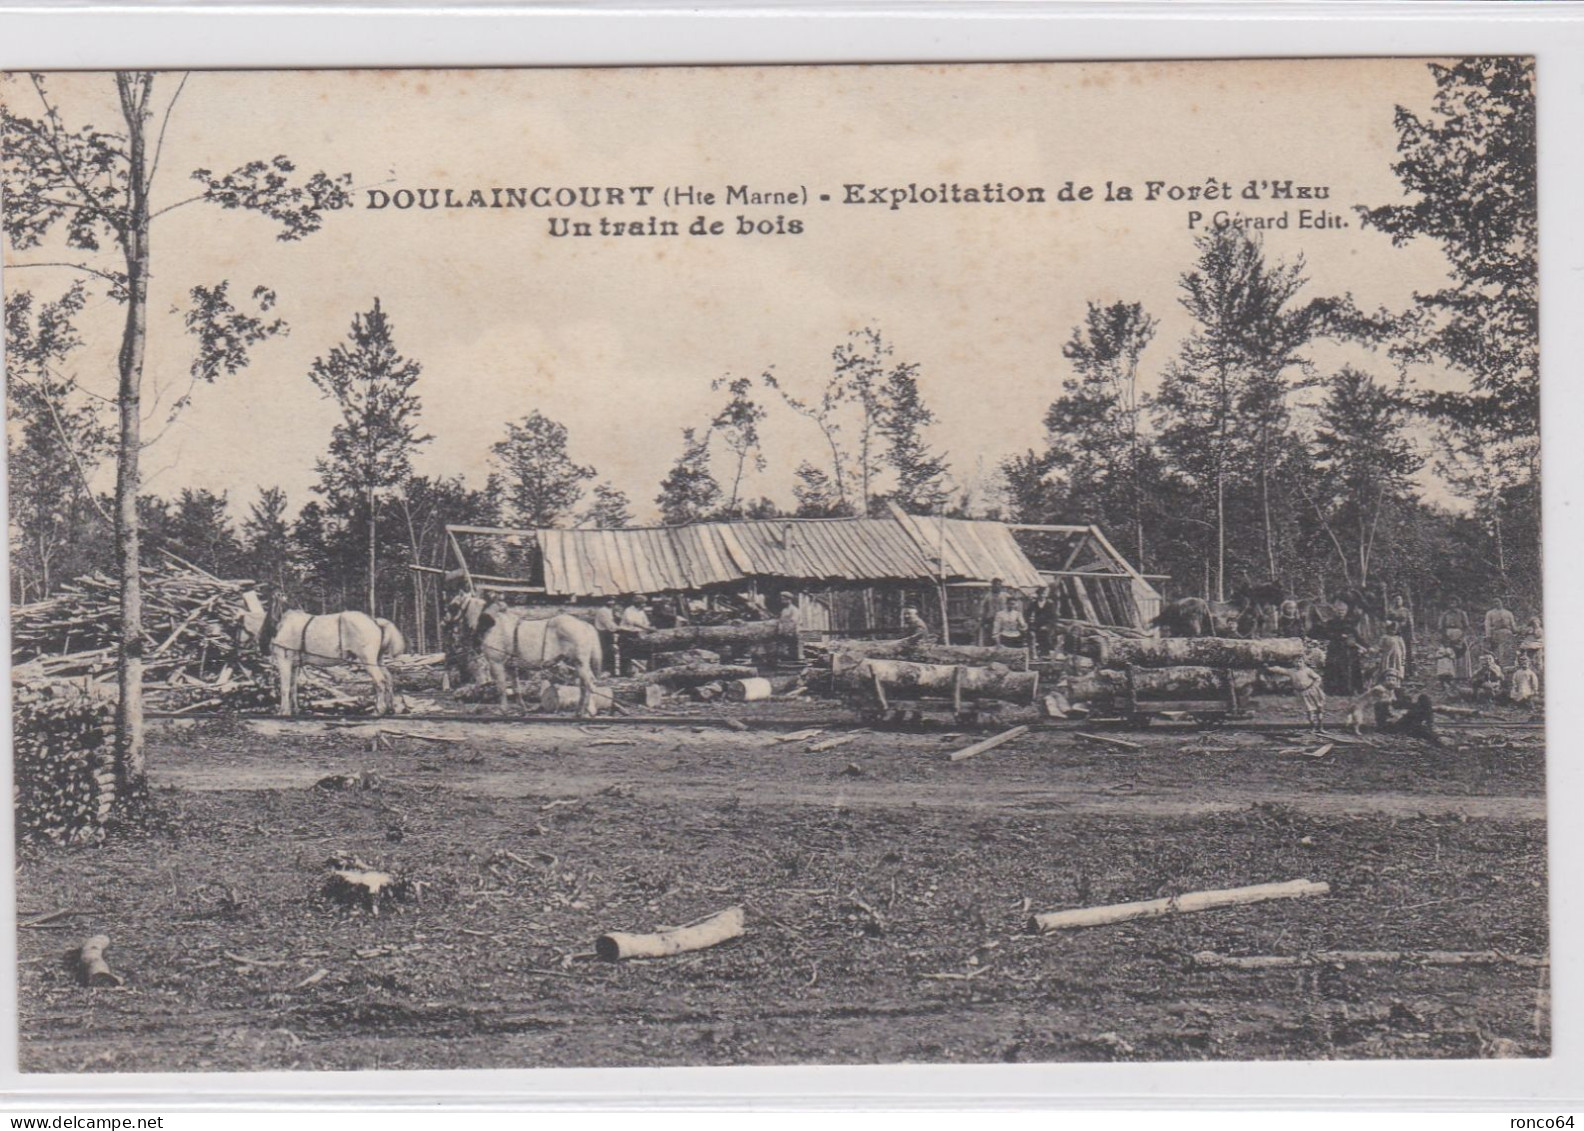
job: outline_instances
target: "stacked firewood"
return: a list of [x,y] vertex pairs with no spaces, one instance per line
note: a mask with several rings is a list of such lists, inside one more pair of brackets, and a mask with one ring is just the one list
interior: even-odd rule
[[[266,683],[267,666],[257,647],[237,647],[235,631],[244,593],[252,582],[221,579],[174,559],[144,570],[142,588],[145,685],[153,700],[182,705],[208,698],[253,700]],[[88,685],[113,679],[120,626],[119,586],[115,580],[97,572],[76,579],[45,600],[14,608],[12,615],[12,651],[14,682],[70,679]]]
[[18,844],[41,841],[65,844],[97,843],[101,839],[114,799],[114,770],[111,756],[114,715],[114,702],[58,685],[15,688],[13,695],[13,800]]

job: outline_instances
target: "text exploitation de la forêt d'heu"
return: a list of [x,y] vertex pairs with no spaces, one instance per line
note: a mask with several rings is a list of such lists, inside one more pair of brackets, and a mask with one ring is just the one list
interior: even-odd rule
[[1011,208],[1146,204],[1180,207],[1184,224],[1190,231],[1228,228],[1329,231],[1353,227],[1351,219],[1332,200],[1331,186],[1278,177],[1234,179],[1211,177],[1190,184],[1153,179],[1131,184],[1107,179],[1094,184],[1069,180],[1053,185],[1025,185],[998,180],[888,183],[842,182],[831,187],[800,185],[767,189],[747,182],[720,186],[637,184],[622,185],[434,186],[365,189],[361,207],[393,215],[488,210],[525,214],[543,222],[545,233],[554,238],[800,236],[828,210],[898,213],[920,209],[995,206]]

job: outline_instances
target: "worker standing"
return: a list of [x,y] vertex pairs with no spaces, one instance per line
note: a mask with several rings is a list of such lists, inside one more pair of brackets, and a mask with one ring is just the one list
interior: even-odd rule
[[1004,581],[998,577],[992,580],[989,591],[981,601],[979,608],[979,626],[978,645],[988,646],[994,643],[996,632],[996,618],[1004,609],[1003,589]]
[[780,596],[781,605],[778,617],[778,636],[782,657],[793,662],[799,662],[803,659],[802,644],[800,636],[800,607],[796,594],[790,591],[781,591]]
[[614,598],[608,598],[595,611],[594,625],[598,633],[602,652],[602,666],[604,671],[614,675],[619,669],[619,659],[616,602]]
[[1469,617],[1461,607],[1459,600],[1454,596],[1440,618],[1440,625],[1443,643],[1453,651],[1457,678],[1466,680],[1472,677],[1472,656],[1469,639]]
[[1059,632],[1059,620],[1057,607],[1048,586],[1042,586],[1037,593],[1028,615],[1032,640],[1033,655],[1036,660],[1054,653]]
[[1506,608],[1502,600],[1498,598],[1494,601],[1491,609],[1486,613],[1484,626],[1486,639],[1498,662],[1505,669],[1511,669],[1515,664],[1516,634],[1516,621],[1512,612]]
[[1403,638],[1405,646],[1405,670],[1410,675],[1414,670],[1416,661],[1415,652],[1415,627],[1413,614],[1404,597],[1400,594],[1395,597],[1387,615],[1389,621],[1396,623],[1396,634]]
[[1019,598],[1013,594],[1005,594],[1002,607],[996,615],[992,623],[993,644],[1006,647],[1024,647],[1027,639],[1027,622],[1020,607]]

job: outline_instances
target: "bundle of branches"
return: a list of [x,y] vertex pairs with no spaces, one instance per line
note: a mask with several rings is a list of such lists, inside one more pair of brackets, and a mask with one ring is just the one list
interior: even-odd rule
[[[143,622],[145,642],[145,670],[152,690],[198,683],[222,686],[234,680],[251,683],[264,674],[266,663],[256,648],[235,648],[233,630],[242,605],[241,596],[253,583],[221,579],[168,555],[159,565],[143,570]],[[119,619],[119,594],[116,580],[96,572],[74,580],[48,599],[15,608],[12,617],[13,664],[27,665],[32,675],[50,677],[106,677],[115,669]]]
[[44,841],[62,844],[96,843],[101,840],[114,798],[113,737],[114,705],[111,700],[82,693],[60,684],[14,685],[14,795],[17,843]]

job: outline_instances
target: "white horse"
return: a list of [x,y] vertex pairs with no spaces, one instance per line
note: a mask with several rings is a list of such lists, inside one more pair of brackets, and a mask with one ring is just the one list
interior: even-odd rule
[[512,662],[519,667],[542,668],[563,660],[576,670],[581,690],[579,715],[592,715],[596,673],[602,666],[602,650],[598,632],[592,625],[572,615],[562,614],[544,619],[531,618],[498,602],[490,603],[464,592],[451,601],[451,613],[466,627],[468,640],[482,655],[498,688],[502,708],[508,705],[507,663]]
[[[354,611],[317,615],[298,610],[265,609],[251,590],[243,595],[245,609],[239,620],[240,633],[267,649],[279,679],[281,709],[285,715],[295,715],[297,706],[297,678],[302,666],[334,666],[351,662],[363,666],[375,688],[375,714],[393,713],[395,705],[392,678],[383,663],[388,643],[379,623],[366,614]],[[390,644],[402,643],[399,630]],[[391,655],[401,654],[399,646]]]

